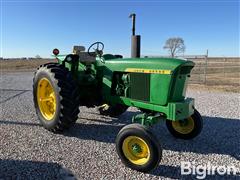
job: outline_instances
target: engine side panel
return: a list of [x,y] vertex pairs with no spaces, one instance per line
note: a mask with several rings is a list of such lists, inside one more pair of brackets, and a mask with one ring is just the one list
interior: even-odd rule
[[150,101],[150,74],[138,73],[130,73],[130,98],[137,100],[145,101],[148,102]]
[[151,74],[151,78],[150,95],[151,93],[150,99],[150,103],[155,104],[163,105],[167,104],[169,96],[169,92],[171,88],[171,79],[172,81],[171,75],[153,74]]

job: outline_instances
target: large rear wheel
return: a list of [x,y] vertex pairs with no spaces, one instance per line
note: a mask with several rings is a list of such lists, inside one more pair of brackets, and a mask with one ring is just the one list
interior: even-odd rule
[[70,127],[70,126],[74,124],[78,117],[79,110],[78,89],[70,72],[64,66],[57,63],[49,63],[40,66],[36,72],[33,79],[33,94],[34,98],[33,98],[36,111],[38,117],[43,127],[51,131],[55,132],[59,132]]
[[116,118],[125,112],[128,108],[128,106],[122,104],[118,104],[112,105],[104,104],[98,108],[100,114],[103,115],[112,117],[116,117]]

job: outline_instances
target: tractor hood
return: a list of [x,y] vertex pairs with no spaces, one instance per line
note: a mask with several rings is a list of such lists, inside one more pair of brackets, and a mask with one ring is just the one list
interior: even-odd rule
[[120,59],[121,58],[117,59],[106,60],[103,64],[107,68],[113,71],[137,72],[142,73],[147,73],[166,74],[171,74],[177,69],[184,66],[188,66],[191,70],[194,65],[195,64],[191,61],[184,60],[180,59],[170,58],[130,58]]

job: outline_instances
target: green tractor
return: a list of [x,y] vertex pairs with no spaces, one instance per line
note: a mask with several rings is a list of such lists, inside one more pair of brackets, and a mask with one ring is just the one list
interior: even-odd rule
[[135,14],[132,14],[133,22],[132,49],[132,58],[124,58],[120,55],[107,54],[103,54],[104,44],[100,42],[93,43],[86,52],[84,46],[74,46],[73,53],[66,55],[59,55],[59,50],[54,48],[53,53],[56,58],[56,63],[49,63],[41,65],[35,73],[33,81],[33,93],[36,112],[43,127],[52,132],[61,132],[70,127],[78,120],[79,106],[94,107],[98,107],[99,113],[106,116],[117,117],[126,111],[128,107],[136,107],[142,112],[132,117],[132,124],[124,126],[118,133],[116,139],[116,149],[119,156],[122,161],[126,166],[139,171],[146,172],[151,170],[157,166],[161,160],[162,156],[162,149],[159,141],[154,135],[151,130],[152,126],[161,120],[166,120],[166,125],[169,131],[174,137],[184,139],[191,139],[197,136],[201,132],[203,124],[201,114],[194,108],[194,99],[185,97],[186,89],[191,70],[194,66],[194,62],[179,59],[169,58],[140,58],[140,36],[135,34]]

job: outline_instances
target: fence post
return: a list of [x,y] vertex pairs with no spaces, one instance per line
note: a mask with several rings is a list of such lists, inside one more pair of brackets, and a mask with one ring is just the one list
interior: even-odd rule
[[207,65],[208,53],[208,49],[207,52],[205,56],[205,61],[204,74],[204,83],[206,86],[207,82]]
[[225,72],[226,74],[225,69],[226,61],[226,57],[224,57],[224,68],[223,66],[224,74],[224,81],[225,79]]
[[[201,71],[202,65],[201,60],[198,66],[198,81],[200,85],[202,82],[201,75]],[[197,58],[196,61],[197,63]]]

